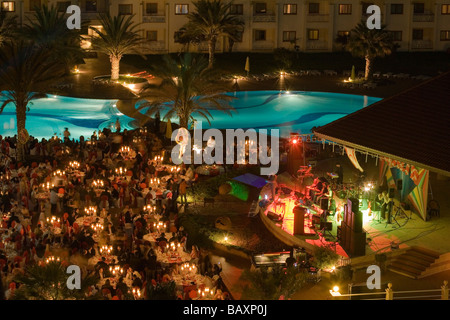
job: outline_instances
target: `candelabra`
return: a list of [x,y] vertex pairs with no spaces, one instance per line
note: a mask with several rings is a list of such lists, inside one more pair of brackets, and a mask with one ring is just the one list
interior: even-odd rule
[[114,247],[105,245],[101,247],[100,248],[99,250],[100,254],[104,254],[108,255],[112,253],[113,248]]
[[47,264],[48,264],[52,262],[60,262],[60,258],[58,257],[51,256],[49,257],[45,260],[46,265]]
[[93,206],[88,206],[90,207],[85,207],[85,211],[86,215],[92,216],[96,216],[96,214],[97,208]]
[[93,181],[92,184],[95,190],[96,189],[103,189],[104,185],[104,181],[100,179],[97,179]]

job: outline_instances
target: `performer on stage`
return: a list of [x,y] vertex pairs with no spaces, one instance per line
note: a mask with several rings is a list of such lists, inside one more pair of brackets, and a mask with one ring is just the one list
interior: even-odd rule
[[383,219],[387,220],[387,223],[390,224],[391,222],[391,212],[392,208],[393,200],[394,199],[390,198],[388,192],[384,191],[382,191],[382,192],[378,194],[378,199],[383,203],[381,206],[381,212],[380,214]]

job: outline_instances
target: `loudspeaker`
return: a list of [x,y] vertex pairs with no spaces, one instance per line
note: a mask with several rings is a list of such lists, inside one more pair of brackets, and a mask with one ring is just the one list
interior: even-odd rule
[[352,235],[352,239],[350,248],[350,252],[352,256],[363,256],[365,255],[366,237],[366,233],[364,232],[353,232]]
[[321,230],[325,229],[327,231],[332,231],[332,222],[321,222],[320,224],[320,228]]
[[398,179],[400,180],[397,180],[397,190],[400,191],[404,188],[403,187],[402,179]]
[[303,235],[304,233],[304,220],[307,209],[303,207],[297,206],[293,208],[294,220],[294,226],[293,231],[294,235]]
[[395,193],[395,189],[393,188],[389,188],[389,196],[388,194],[389,198],[394,198]]

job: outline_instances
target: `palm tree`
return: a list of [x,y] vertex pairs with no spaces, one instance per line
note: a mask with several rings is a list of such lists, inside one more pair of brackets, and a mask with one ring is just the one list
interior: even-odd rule
[[0,108],[0,113],[3,111],[7,104],[12,103],[16,106],[16,113],[18,140],[17,151],[18,161],[24,160],[24,146],[28,137],[25,127],[26,119],[26,113],[29,108],[28,106],[31,101],[42,96],[39,92],[39,86],[46,83],[47,81],[61,77],[64,72],[64,65],[51,58],[51,52],[45,49],[27,45],[22,41],[15,43],[10,41],[0,48],[0,91],[4,91],[4,97],[6,98]]
[[64,13],[58,12],[57,8],[53,6],[49,7],[46,5],[35,8],[34,15],[30,18],[21,31],[25,39],[31,42],[35,45],[46,49],[52,52],[53,59],[61,61],[65,64],[66,74],[70,73],[70,69],[75,65],[80,63],[85,56],[85,52],[80,45],[82,38],[81,30],[73,29],[68,29],[66,23],[66,18]]
[[121,15],[113,17],[108,13],[102,14],[99,17],[101,28],[90,27],[95,33],[91,41],[93,47],[109,56],[111,64],[111,80],[115,81],[119,79],[120,61],[124,54],[131,53],[139,53],[139,46],[143,44],[143,38],[139,35],[139,31],[135,29],[140,25],[134,23],[132,20],[135,15],[130,15],[127,17]]
[[35,264],[27,267],[25,270],[24,274],[20,274],[13,280],[22,285],[15,291],[13,298],[15,300],[49,300],[86,299],[86,294],[89,287],[98,283],[98,278],[91,275],[85,277],[81,282],[81,288],[72,290],[68,288],[66,283],[68,278],[70,275],[66,273],[65,267],[59,262],[51,262],[43,266]]
[[188,31],[188,33],[201,35],[208,42],[209,58],[208,68],[212,68],[213,64],[215,47],[219,37],[223,36],[237,40],[239,33],[243,31],[244,26],[244,22],[236,16],[230,13],[231,2],[227,3],[222,2],[222,0],[200,0],[194,3],[195,11],[187,15],[189,22],[184,26]]
[[365,80],[371,79],[372,75],[372,66],[373,60],[377,57],[383,57],[392,53],[395,47],[389,32],[386,31],[383,26],[381,29],[371,29],[367,28],[366,23],[362,21],[350,32],[350,37],[347,44],[347,50],[351,52],[355,56],[361,57],[365,58],[366,63],[365,70]]
[[278,300],[282,296],[286,299],[288,299],[298,291],[306,284],[307,274],[298,270],[297,268],[291,267],[285,269],[280,266],[276,266],[272,268],[262,267],[252,270],[244,270],[242,277],[245,283],[243,290],[243,299],[261,300]]
[[162,79],[161,84],[157,87],[150,87],[141,96],[146,99],[137,110],[141,110],[148,107],[146,114],[152,116],[166,108],[167,112],[164,119],[169,119],[174,116],[178,117],[180,126],[187,129],[189,121],[195,120],[193,115],[198,115],[202,117],[210,123],[211,114],[209,110],[213,109],[222,111],[231,115],[232,108],[229,103],[234,98],[224,93],[228,90],[216,82],[217,76],[211,69],[207,68],[207,60],[201,56],[194,56],[189,53],[185,53],[178,62],[165,55],[163,65],[155,68],[151,73]]
[[6,42],[11,40],[15,38],[15,35],[17,31],[17,16],[7,16],[5,12],[1,11],[0,14],[0,46],[1,46]]

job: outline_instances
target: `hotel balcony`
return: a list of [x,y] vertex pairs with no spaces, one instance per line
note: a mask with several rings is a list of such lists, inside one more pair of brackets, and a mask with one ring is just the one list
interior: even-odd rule
[[253,17],[253,22],[276,22],[276,18],[275,14],[254,14]]
[[165,23],[166,20],[164,15],[144,15],[143,18],[142,22],[145,23]]
[[413,17],[413,22],[433,22],[434,20],[434,14],[432,13],[425,13],[421,14],[414,14]]
[[149,41],[146,45],[146,46],[148,49],[148,50],[156,52],[166,51],[165,41],[163,40],[159,40],[161,41]]
[[327,41],[313,40],[308,40],[306,43],[306,50],[328,50],[328,43]]
[[253,42],[252,46],[252,50],[264,51],[269,50],[273,50],[274,48],[274,42],[270,41],[255,41],[257,42]]
[[411,49],[433,49],[433,42],[430,40],[413,40],[411,44]]
[[[197,46],[197,50],[200,52],[208,52],[209,50],[209,46],[208,42],[200,42]],[[215,47],[215,52],[220,52],[221,50],[221,42],[219,41],[217,41]]]
[[309,22],[328,22],[329,20],[330,15],[328,14],[308,14],[306,17],[306,21]]

